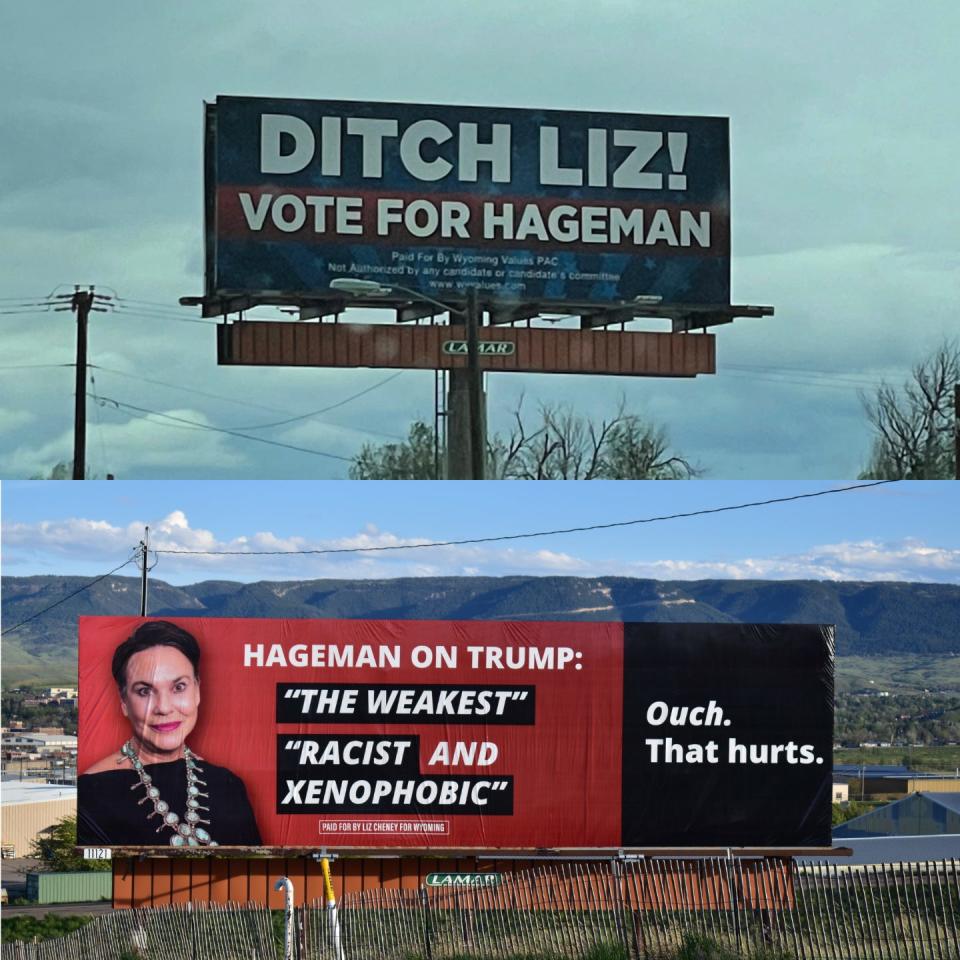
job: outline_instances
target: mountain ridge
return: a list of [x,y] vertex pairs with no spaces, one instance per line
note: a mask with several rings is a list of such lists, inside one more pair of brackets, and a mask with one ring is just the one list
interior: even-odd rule
[[[177,587],[159,579],[150,581],[149,608],[150,616],[181,616],[398,619],[523,619],[736,622],[808,622],[837,624],[837,654],[868,656],[902,654],[949,656],[960,652],[960,585],[894,581],[730,580],[667,581],[624,577],[538,577],[516,575],[499,577],[408,577],[372,580],[324,579],[241,582],[214,579]],[[135,615],[139,609],[139,577],[107,577],[3,638],[4,685],[54,673],[76,676],[76,617],[84,615]],[[18,624],[88,583],[89,578],[51,575],[3,578],[3,624]]]

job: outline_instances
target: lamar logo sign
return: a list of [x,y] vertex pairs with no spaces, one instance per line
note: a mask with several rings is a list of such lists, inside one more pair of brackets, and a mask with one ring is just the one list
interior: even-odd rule
[[497,873],[432,873],[427,875],[426,885],[432,887],[454,887],[458,886],[481,887],[498,886],[501,881],[501,874]]
[[[513,341],[478,341],[478,355],[508,356],[514,354],[516,345]],[[468,341],[450,340],[443,343],[442,349],[445,354],[466,356],[468,352]]]

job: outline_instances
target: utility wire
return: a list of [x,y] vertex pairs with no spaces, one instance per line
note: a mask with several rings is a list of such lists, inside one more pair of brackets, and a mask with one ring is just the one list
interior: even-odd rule
[[115,317],[119,316],[128,317],[140,320],[147,320],[154,321],[159,320],[190,323],[208,326],[217,325],[218,321],[210,319],[182,316],[179,317],[171,315],[170,316],[154,313],[135,311],[128,308],[122,308],[121,310],[107,311]]
[[105,367],[98,364],[90,364],[91,367],[105,373],[135,380],[139,383],[146,383],[180,391],[220,401],[263,410],[276,413],[286,413],[283,409],[257,403],[247,400],[242,400],[156,379],[146,377],[136,374]]
[[32,369],[65,368],[71,368],[75,367],[75,363],[71,363],[51,364],[24,364],[0,365],[0,369],[7,370]]
[[[130,307],[121,303],[116,305],[119,308],[108,311],[116,315],[122,314],[140,319],[148,319],[171,320],[185,322],[201,323],[209,326],[221,324],[223,319],[207,318],[185,315],[182,310],[177,314],[166,308],[150,307],[135,305]],[[274,316],[262,317],[252,317],[246,312],[246,319],[260,319],[264,320],[279,319]]]
[[353,458],[338,455],[310,448],[307,448],[242,433],[232,430],[198,422],[151,410],[106,397],[102,396],[96,399],[101,403],[110,403],[116,407],[134,411],[145,415],[159,417],[179,425],[185,425],[195,428],[237,437],[269,445],[320,456],[349,463],[353,463]]
[[[241,400],[185,386],[121,371],[95,364],[89,364],[90,368],[99,370],[103,372],[135,380],[139,383],[147,383],[228,403],[279,413],[286,413],[282,409],[245,400]],[[395,377],[407,371],[399,371],[391,376],[349,397],[323,409],[300,415],[292,415],[287,419],[274,423],[251,426],[234,426],[230,429],[238,430],[259,429],[293,422],[315,416],[343,405],[385,384]],[[325,425],[354,432],[401,441],[406,438],[394,434],[354,427],[345,427],[325,421]]]
[[776,366],[770,365],[729,363],[724,366],[732,369],[799,376],[822,377],[830,379],[854,382],[874,379],[866,373],[853,374],[848,371],[835,371],[804,367]]
[[34,620],[56,607],[82,592],[88,589],[136,560],[136,556],[132,556],[112,570],[94,579],[73,592],[51,604],[33,615],[18,623],[0,632],[0,636],[5,635],[17,629]]
[[720,377],[734,378],[740,380],[747,379],[752,382],[761,382],[791,386],[797,386],[814,389],[826,389],[839,390],[849,394],[851,389],[864,390],[880,386],[880,381],[860,384],[835,383],[824,380],[796,380],[780,376],[766,376],[762,374],[748,373],[744,371],[731,370],[727,371],[722,370],[717,372]]
[[186,309],[193,309],[176,303],[153,301],[124,297],[117,295],[115,299],[118,305],[122,307],[128,304],[177,312],[181,312]]
[[20,300],[14,301],[12,299],[3,301],[4,305],[4,309],[10,309],[16,307],[50,307],[56,305],[53,301],[47,300]]
[[776,498],[646,518],[534,532],[435,542],[371,547],[337,548],[288,551],[214,551],[159,549],[157,553],[189,555],[322,555],[331,554],[381,552],[432,547],[460,546],[558,535],[624,527],[728,512],[820,497],[833,494],[864,489],[897,482],[900,480],[881,480],[871,482]]
[[252,430],[263,429],[285,425],[320,415],[341,407],[385,385],[400,376],[406,371],[400,370],[374,384],[331,405],[308,413],[269,423],[234,427],[237,430]]

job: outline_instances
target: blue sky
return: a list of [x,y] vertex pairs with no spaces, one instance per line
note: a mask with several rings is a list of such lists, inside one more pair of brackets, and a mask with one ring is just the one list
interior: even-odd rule
[[[124,478],[342,478],[363,444],[406,436],[412,420],[433,420],[433,373],[216,366],[215,330],[177,302],[203,288],[202,104],[221,95],[384,101],[730,117],[733,303],[774,305],[776,316],[717,327],[717,374],[688,380],[509,374],[488,376],[490,432],[506,432],[522,396],[525,411],[566,402],[596,421],[612,415],[622,396],[630,410],[667,427],[674,450],[706,469],[709,479],[856,477],[868,463],[871,433],[858,395],[885,381],[900,385],[915,364],[957,333],[960,183],[957,176],[960,3],[928,0],[914,9],[896,0],[644,4],[635,0],[411,0],[406,3],[224,0],[143,5],[101,0],[6,4],[0,39],[0,128],[5,134],[0,160],[0,366],[0,478],[40,476],[71,455],[75,318],[37,306],[49,294],[87,283],[124,299],[121,309],[93,315],[90,328],[91,394],[87,458],[91,474]],[[318,453],[271,447],[204,428],[239,429]],[[199,429],[131,409],[129,405],[201,424]],[[251,315],[277,318],[271,307]]]
[[[55,574],[100,575],[123,561],[150,525],[152,545],[165,549],[240,550],[340,549],[486,537],[617,522],[813,492],[843,485],[839,482],[593,482],[487,483],[126,481],[74,483],[7,481],[1,485],[4,575]],[[203,579],[280,580],[334,577],[381,578],[426,575],[630,575],[665,579],[734,578],[893,579],[960,583],[960,486],[951,482],[902,483],[734,512],[620,528],[477,545],[312,557],[176,557],[162,553],[152,575],[167,582],[186,583]]]

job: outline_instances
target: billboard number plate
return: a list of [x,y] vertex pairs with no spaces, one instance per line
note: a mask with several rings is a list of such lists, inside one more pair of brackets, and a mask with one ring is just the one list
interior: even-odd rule
[[83,860],[112,860],[112,852],[111,848],[90,848],[88,847],[83,849]]

